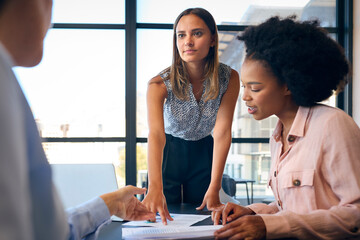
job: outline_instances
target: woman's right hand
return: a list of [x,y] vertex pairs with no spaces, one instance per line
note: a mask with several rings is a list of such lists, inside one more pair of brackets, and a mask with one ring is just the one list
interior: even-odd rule
[[173,221],[173,220],[169,213],[166,202],[166,199],[162,191],[158,191],[152,190],[154,191],[149,190],[144,199],[142,202],[151,212],[156,213],[154,214],[159,213],[160,216],[163,224],[167,226],[167,220]]
[[255,215],[255,214],[250,208],[241,206],[234,203],[228,202],[225,206],[221,207],[218,208],[213,211],[212,212],[211,216],[214,223],[214,225],[216,225],[220,224],[220,220],[221,221],[223,225],[245,215]]

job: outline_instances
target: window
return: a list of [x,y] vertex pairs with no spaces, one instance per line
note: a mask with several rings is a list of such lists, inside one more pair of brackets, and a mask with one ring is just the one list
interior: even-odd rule
[[83,24],[93,23],[97,24],[101,23],[108,24],[125,24],[125,0],[104,0],[100,1],[96,0],[53,0],[53,17],[52,19],[54,23],[85,23]]
[[[138,47],[137,74],[137,97],[138,111],[144,107],[146,102],[145,98],[147,82],[159,72],[171,64],[172,44],[172,24],[179,13],[188,7],[202,7],[208,10],[214,17],[219,27],[219,53],[220,61],[229,65],[239,72],[244,56],[244,46],[235,38],[246,26],[260,23],[273,15],[279,15],[283,17],[295,14],[299,20],[308,20],[316,17],[320,19],[322,26],[332,30],[336,25],[336,1],[330,1],[241,1],[226,0],[220,4],[216,1],[192,1],[170,2],[158,0],[137,0],[137,21],[139,25],[137,39]],[[232,128],[233,143],[230,150],[224,172],[232,177],[250,179],[255,180],[254,189],[255,196],[272,196],[272,191],[266,188],[270,164],[269,140],[278,119],[274,116],[262,121],[256,121],[247,112],[247,108],[240,96],[235,111]],[[137,138],[146,138],[147,128],[143,128],[145,119],[141,117],[137,119]],[[244,195],[245,187],[239,184],[237,193]],[[160,58],[154,49],[161,47],[163,53]],[[327,104],[335,105],[335,97],[333,97]],[[147,169],[138,169],[143,173]],[[144,161],[138,156],[137,161]],[[146,116],[146,113],[140,115]]]
[[[350,24],[347,12],[350,1],[322,0],[279,0],[275,1],[259,0],[224,0],[220,3],[212,0],[184,1],[142,0],[106,0],[102,1],[88,0],[54,0],[53,17],[54,27],[50,29],[45,41],[44,58],[40,65],[32,69],[20,68],[15,69],[38,124],[39,131],[44,141],[43,145],[50,162],[82,163],[87,162],[111,162],[115,165],[120,186],[126,183],[141,186],[146,176],[147,133],[146,90],[148,81],[162,70],[171,64],[172,52],[172,25],[179,13],[188,7],[203,7],[211,12],[218,24],[220,45],[219,50],[220,60],[239,72],[243,58],[243,46],[234,38],[249,25],[258,24],[273,15],[286,16],[296,14],[300,20],[319,18],[325,28],[346,47],[347,53],[352,47],[347,37]],[[272,194],[266,186],[270,161],[268,140],[277,121],[275,117],[257,122],[248,113],[240,97],[235,110],[233,125],[233,141],[224,172],[231,176],[251,179],[255,180],[254,189],[255,196],[268,196]],[[347,94],[329,100],[328,104],[347,109],[345,103],[352,101]]]

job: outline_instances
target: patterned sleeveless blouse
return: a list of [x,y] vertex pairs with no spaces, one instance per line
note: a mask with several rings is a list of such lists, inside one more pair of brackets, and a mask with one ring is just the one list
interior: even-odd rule
[[205,102],[204,99],[205,88],[204,88],[201,99],[197,102],[192,90],[192,86],[190,83],[188,91],[190,99],[184,101],[177,98],[172,91],[172,87],[169,78],[170,71],[160,73],[160,75],[166,85],[168,96],[164,104],[164,111],[163,109],[165,133],[185,140],[196,141],[206,137],[211,134],[214,128],[218,110],[223,96],[227,89],[231,73],[231,68],[223,63],[219,63],[219,94],[217,98]]

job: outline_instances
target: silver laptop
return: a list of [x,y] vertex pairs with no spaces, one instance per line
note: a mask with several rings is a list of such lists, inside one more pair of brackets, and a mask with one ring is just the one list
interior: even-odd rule
[[51,164],[53,175],[53,180],[63,202],[65,208],[73,207],[99,195],[117,190],[118,188],[115,172],[114,165],[109,163],[107,164]]

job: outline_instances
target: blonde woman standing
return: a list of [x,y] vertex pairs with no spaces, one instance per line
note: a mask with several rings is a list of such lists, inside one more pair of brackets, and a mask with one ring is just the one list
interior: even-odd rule
[[173,60],[172,65],[150,80],[147,92],[147,100],[149,131],[148,142],[148,193],[143,202],[152,212],[160,214],[163,223],[166,224],[167,220],[172,220],[167,208],[167,203],[192,203],[201,205],[196,209],[208,208],[212,209],[221,205],[219,194],[224,167],[231,142],[231,128],[234,110],[238,96],[240,87],[238,73],[225,64],[219,63],[218,56],[218,36],[216,24],[211,14],[203,8],[191,8],[184,11],[178,16],[174,24],[173,51]]

